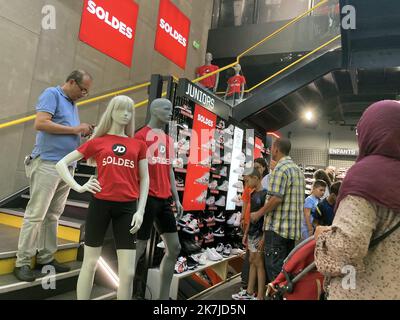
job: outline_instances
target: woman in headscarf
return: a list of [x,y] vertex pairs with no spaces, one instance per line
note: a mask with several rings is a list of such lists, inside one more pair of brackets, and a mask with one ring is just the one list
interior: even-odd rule
[[[373,300],[388,299],[400,299],[400,282],[398,275],[400,264],[400,206],[400,103],[396,101],[380,101],[369,107],[362,116],[357,127],[360,154],[355,165],[350,169],[342,185],[336,206],[337,210],[332,227],[318,227],[315,234],[317,241],[315,256],[315,260],[318,270],[326,276],[326,285],[328,293],[328,299],[369,299]],[[371,246],[379,237],[381,241],[375,245]]]

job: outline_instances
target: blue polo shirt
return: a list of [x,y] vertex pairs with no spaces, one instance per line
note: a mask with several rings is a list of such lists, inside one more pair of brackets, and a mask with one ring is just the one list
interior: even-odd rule
[[[80,125],[80,121],[77,108],[74,102],[65,94],[60,86],[48,88],[40,95],[36,108],[36,112],[45,112],[52,115],[52,121],[55,123],[66,126],[73,127]],[[68,154],[78,148],[80,144],[80,135],[59,135],[47,133],[42,131],[37,131],[36,142],[32,155],[32,159],[39,157],[43,160],[57,162]]]

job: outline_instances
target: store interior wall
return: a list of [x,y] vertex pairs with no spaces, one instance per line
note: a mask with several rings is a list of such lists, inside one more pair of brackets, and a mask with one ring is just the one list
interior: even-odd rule
[[355,158],[351,157],[347,157],[329,156],[329,149],[332,148],[358,149],[357,137],[354,127],[329,124],[328,120],[320,120],[315,128],[311,128],[306,126],[303,120],[299,120],[279,130],[279,133],[284,137],[289,137],[292,143],[292,149],[291,156],[297,164],[318,166],[325,167],[329,165],[348,168],[354,164]]
[[[139,7],[139,12],[132,68],[129,68],[78,40],[83,0],[16,0],[12,1],[0,0],[0,41],[1,45],[0,56],[1,65],[0,80],[0,123],[32,113],[38,97],[45,88],[63,83],[67,75],[74,69],[83,68],[90,72],[95,79],[90,93],[92,97],[103,92],[149,81],[152,73],[170,74],[191,79],[195,76],[195,67],[203,64],[211,21],[213,0],[172,0],[191,21],[191,28],[186,69],[184,71],[154,50],[154,44],[158,12],[159,0],[135,0]],[[32,122],[23,125],[19,125],[1,130],[0,135],[1,156],[0,161],[0,200],[28,185],[24,170],[23,159],[34,148],[35,132]],[[104,110],[106,102],[80,108],[81,122],[96,123]],[[42,9],[46,5],[53,5],[56,10],[56,30],[42,30],[41,23],[43,18]],[[144,124],[146,113],[146,106],[136,110],[136,124],[139,128]],[[137,102],[147,99],[147,91],[143,89],[130,95]],[[191,45],[195,39],[200,43],[200,49],[196,49]]]

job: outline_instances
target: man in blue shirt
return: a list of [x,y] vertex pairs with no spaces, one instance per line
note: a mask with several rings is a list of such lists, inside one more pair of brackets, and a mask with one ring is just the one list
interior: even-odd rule
[[[54,255],[57,250],[57,230],[59,218],[63,212],[70,188],[60,178],[55,168],[56,163],[80,145],[80,137],[89,135],[93,128],[88,124],[80,124],[76,101],[88,95],[92,82],[92,77],[86,72],[82,70],[76,70],[69,75],[64,85],[55,87],[47,88],[41,95],[36,106],[36,118],[34,128],[38,131],[35,146],[32,153],[25,161],[26,176],[30,179],[30,200],[26,208],[23,224],[20,232],[16,264],[14,271],[15,276],[20,280],[30,282],[36,280],[37,274],[30,268],[31,258],[35,256],[37,251],[36,267],[41,268],[45,265],[52,265],[56,272],[66,272],[70,269],[61,265],[54,259]],[[70,168],[71,174],[75,168]]]
[[301,232],[302,234],[302,239],[306,239],[313,235],[314,231],[313,226],[313,216],[318,204],[325,193],[327,186],[326,182],[322,180],[316,180],[314,183],[312,193],[309,197],[306,198],[304,205],[304,219],[303,219]]

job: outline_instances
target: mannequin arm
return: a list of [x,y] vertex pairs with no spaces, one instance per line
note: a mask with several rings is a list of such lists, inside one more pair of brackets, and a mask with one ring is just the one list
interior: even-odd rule
[[184,211],[182,206],[180,202],[179,196],[176,187],[176,183],[175,176],[172,165],[170,168],[170,177],[171,189],[174,200],[176,204],[177,212],[177,217],[179,220],[182,216]]
[[59,174],[64,181],[74,190],[79,193],[83,193],[87,191],[94,194],[101,191],[101,187],[98,181],[93,175],[86,184],[82,186],[77,183],[74,179],[67,166],[73,163],[73,162],[81,160],[85,156],[77,151],[73,151],[62,159],[56,164],[56,169]]
[[130,231],[133,235],[138,232],[143,222],[143,218],[147,201],[149,190],[150,181],[149,176],[148,167],[148,163],[147,159],[144,159],[139,162],[140,187],[140,194],[136,213],[134,214],[131,225],[132,227]]
[[240,99],[242,100],[244,96],[245,85],[243,84],[242,83],[241,88]]

